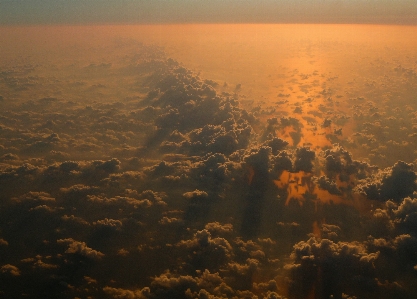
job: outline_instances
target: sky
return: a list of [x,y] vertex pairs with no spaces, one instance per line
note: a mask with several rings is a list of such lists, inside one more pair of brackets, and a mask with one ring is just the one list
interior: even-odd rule
[[372,0],[368,1],[358,0],[349,1],[345,0],[284,0],[280,1],[266,0],[210,0],[206,1],[196,0],[156,0],[152,1],[144,0],[92,0],[88,1],[76,0],[69,1],[59,0],[0,0],[0,24],[6,25],[17,24],[93,24],[160,23],[361,23],[384,24],[417,24],[417,2],[412,0],[400,0],[396,1],[382,0]]

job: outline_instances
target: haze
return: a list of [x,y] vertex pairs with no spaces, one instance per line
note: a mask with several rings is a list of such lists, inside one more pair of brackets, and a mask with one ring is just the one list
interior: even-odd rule
[[144,24],[155,23],[311,23],[344,23],[397,24],[415,24],[417,19],[417,6],[414,0],[401,0],[397,1],[381,0],[366,1],[362,0],[323,0],[319,1],[285,0],[281,1],[265,0],[252,1],[248,0],[209,0],[205,1],[195,0],[156,0],[152,1],[136,0],[101,0],[86,1],[78,0],[67,1],[61,0],[56,1],[48,0],[25,0],[9,1],[0,1],[0,24],[49,24],[124,23],[140,23]]

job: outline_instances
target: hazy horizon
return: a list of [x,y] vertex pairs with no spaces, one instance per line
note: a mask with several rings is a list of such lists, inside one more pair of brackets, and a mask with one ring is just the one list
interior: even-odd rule
[[254,1],[248,0],[210,0],[206,1],[192,0],[181,0],[177,1],[163,0],[145,1],[123,0],[85,1],[75,0],[71,1],[55,0],[20,0],[14,1],[2,0],[0,4],[0,24],[105,24],[111,23],[115,24],[196,23],[301,23],[364,24],[402,24],[417,25],[417,5],[415,1],[409,0],[392,1],[384,0],[365,1],[329,0],[316,1],[288,0],[279,1],[265,0]]

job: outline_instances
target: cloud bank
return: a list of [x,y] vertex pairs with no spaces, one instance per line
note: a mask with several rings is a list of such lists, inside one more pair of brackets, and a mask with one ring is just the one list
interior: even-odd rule
[[[0,290],[3,297],[127,298],[416,298],[417,191],[415,166],[409,152],[415,145],[412,125],[416,115],[415,102],[408,101],[406,111],[391,108],[398,103],[386,100],[383,104],[359,96],[343,103],[336,83],[327,89],[329,82],[338,81],[328,74],[301,74],[291,68],[286,74],[290,87],[301,93],[283,93],[274,104],[245,105],[244,83],[238,89],[205,78],[151,47],[135,44],[136,54],[116,56],[113,62],[54,64],[45,69],[40,65],[16,64],[12,68],[2,64],[0,114]],[[412,71],[394,70],[401,73],[399,92],[407,93],[417,85]],[[345,86],[353,94],[360,93],[363,81]],[[401,149],[386,159],[378,159],[394,148]],[[33,97],[41,91],[55,95]]]

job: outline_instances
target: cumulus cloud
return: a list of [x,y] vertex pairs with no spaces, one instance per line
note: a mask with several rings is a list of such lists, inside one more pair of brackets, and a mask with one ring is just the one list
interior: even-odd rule
[[70,221],[83,225],[91,225],[88,222],[83,219],[83,218],[72,215],[68,216],[69,215],[64,215],[60,218],[64,221]]
[[232,251],[232,247],[226,239],[221,237],[217,237],[213,238],[208,230],[204,229],[195,233],[192,239],[185,240],[181,240],[176,246],[186,248],[190,253],[189,260],[186,261],[196,269],[201,270],[207,269],[212,270],[218,269],[219,266],[227,262],[230,258],[233,253]]
[[5,274],[9,274],[13,276],[19,276],[21,273],[19,269],[15,266],[10,264],[6,264],[0,267],[0,272]]
[[413,169],[413,165],[400,161],[399,161],[392,166],[380,171],[370,178],[366,179],[357,186],[358,191],[364,193],[368,198],[376,200],[381,200],[385,201],[390,199],[398,202],[404,198],[413,194],[413,192],[417,190],[417,184],[416,182],[417,176]]
[[301,171],[308,172],[312,172],[314,165],[313,163],[315,158],[315,152],[309,149],[309,148],[302,147],[296,149],[294,164],[294,169],[296,172]]
[[416,224],[417,224],[417,199],[412,199],[408,197],[401,202],[396,210],[392,210],[395,216],[395,221],[399,226],[403,227],[409,232],[413,234],[417,233],[414,229]]
[[183,221],[180,219],[172,217],[170,218],[166,216],[165,216],[163,217],[162,217],[160,221],[159,222],[159,223],[164,225],[175,224],[181,224]]
[[315,294],[321,297],[337,296],[341,296],[341,293],[351,289],[350,285],[355,285],[355,290],[358,294],[366,294],[367,287],[376,290],[378,286],[374,279],[375,272],[373,268],[373,262],[379,257],[379,252],[368,252],[366,246],[358,242],[336,242],[326,239],[322,239],[310,238],[309,240],[300,242],[295,245],[291,256],[294,262],[284,267],[291,273],[289,283],[289,291],[292,297],[297,298],[302,298],[314,290]]
[[316,181],[316,185],[317,184],[319,188],[329,191],[330,194],[334,194],[339,195],[341,194],[341,192],[338,188],[335,182],[336,181],[332,181],[328,178],[324,176],[320,176]]
[[196,188],[196,190],[184,193],[183,196],[188,199],[200,199],[207,198],[208,196],[207,192],[198,190]]
[[100,220],[96,220],[98,221],[93,222],[93,226],[94,225],[98,227],[104,227],[108,228],[117,229],[121,228],[123,224],[122,223],[120,220],[117,220],[105,218],[106,219]]
[[148,298],[143,294],[147,294],[147,290],[141,290],[133,291],[120,288],[115,288],[107,286],[103,288],[104,292],[109,295],[113,298],[128,299],[139,299]]
[[[0,85],[5,88],[0,119],[0,216],[6,224],[1,230],[0,253],[2,259],[0,287],[7,297],[40,294],[47,288],[49,296],[133,298],[414,298],[417,238],[416,174],[410,160],[415,150],[414,136],[416,115],[412,103],[404,109],[393,109],[382,85],[390,81],[368,82],[377,94],[362,96],[358,81],[347,85],[316,71],[311,73],[283,68],[281,79],[289,79],[276,91],[279,102],[251,101],[246,83],[234,90],[235,84],[221,86],[162,56],[159,50],[132,43],[132,55],[118,55],[117,62],[102,61],[95,53],[93,60],[64,66],[56,63],[53,79],[42,68],[0,69]],[[397,72],[411,84],[410,69],[398,68]],[[349,94],[352,107],[344,107],[343,93]],[[43,81],[42,88],[27,83]],[[61,98],[37,95],[46,92]],[[386,75],[388,67],[378,63]],[[374,87],[379,84],[382,91],[380,95]]]
[[55,198],[51,197],[51,195],[45,192],[29,192],[15,199],[18,202],[51,202],[55,201]]
[[277,153],[286,147],[289,143],[286,141],[282,139],[275,137],[273,137],[273,138],[265,142],[264,144],[272,149],[272,154],[276,155]]
[[74,254],[78,254],[84,256],[93,260],[97,260],[101,259],[104,255],[104,254],[87,246],[85,242],[83,242],[77,241],[71,238],[66,238],[68,239],[61,239],[57,240],[58,245],[59,244],[64,244],[69,246],[65,252],[65,253]]
[[[188,298],[223,298],[225,297],[232,298],[233,296],[242,297],[238,295],[245,295],[245,291],[233,290],[218,273],[213,273],[207,270],[202,271],[197,271],[197,276],[185,275],[177,275],[168,271],[154,278],[149,287],[145,287],[139,292],[143,298],[173,298],[179,297]],[[136,296],[138,296],[138,291],[136,291]],[[142,297],[131,297],[134,298],[142,298]]]
[[209,232],[213,234],[214,233],[222,234],[225,233],[231,233],[233,230],[233,225],[231,224],[225,224],[223,225],[218,222],[212,222],[206,224],[205,229],[209,231]]

